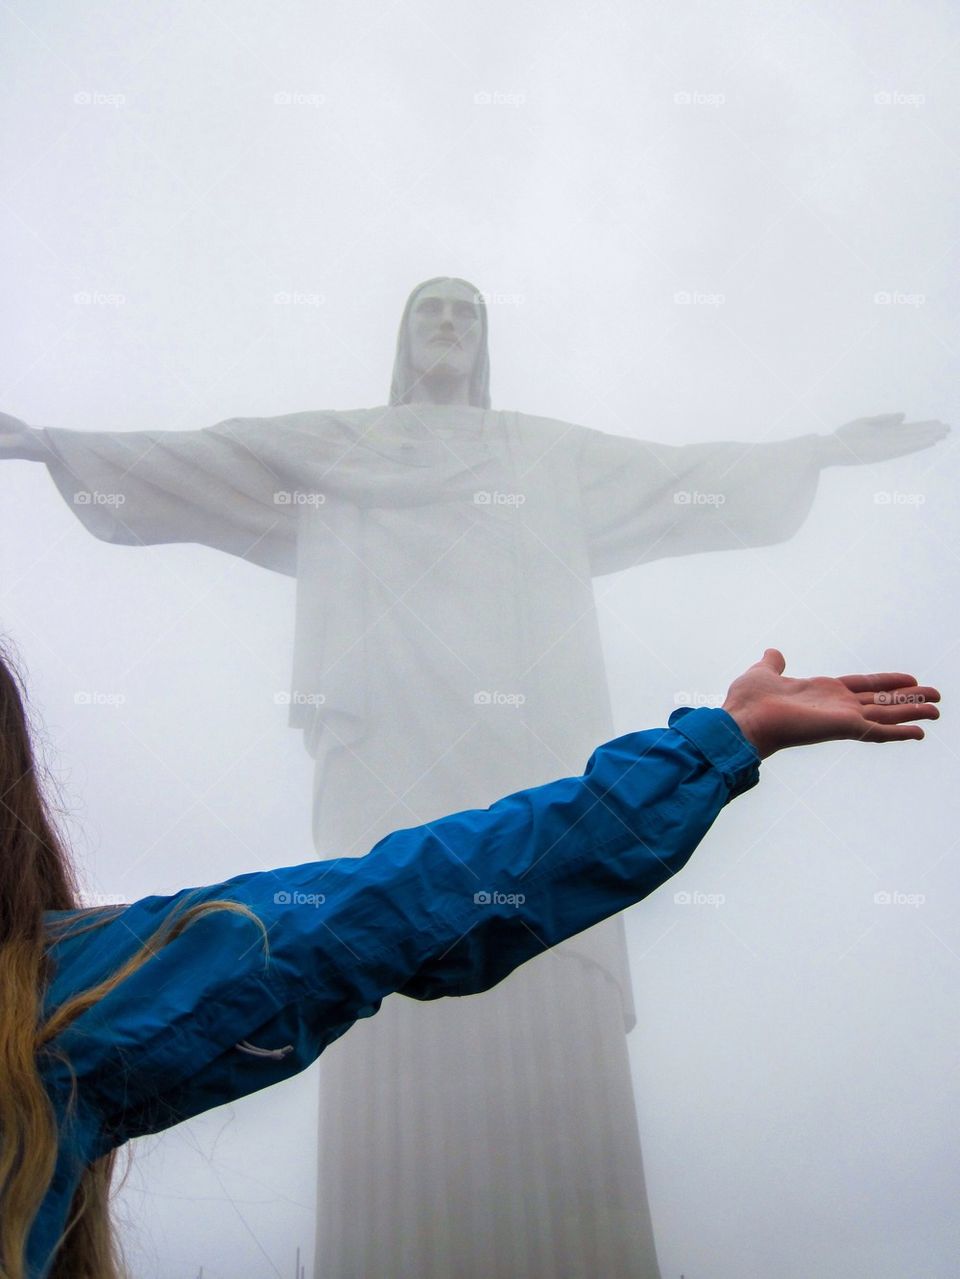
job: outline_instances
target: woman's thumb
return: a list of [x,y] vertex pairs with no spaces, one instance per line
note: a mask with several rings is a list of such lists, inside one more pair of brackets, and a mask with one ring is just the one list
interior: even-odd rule
[[754,665],[767,667],[778,674],[782,674],[786,664],[784,656],[781,651],[774,648],[768,648],[764,650],[763,657]]

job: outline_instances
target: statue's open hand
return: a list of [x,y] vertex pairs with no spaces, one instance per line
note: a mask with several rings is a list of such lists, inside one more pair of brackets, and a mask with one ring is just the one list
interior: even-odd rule
[[950,427],[938,421],[903,422],[904,414],[898,413],[857,419],[839,427],[829,438],[832,448],[830,459],[836,465],[850,465],[880,462],[927,448],[941,441],[949,433]]
[[940,692],[931,686],[920,686],[912,675],[901,673],[880,673],[801,679],[784,677],[785,659],[777,649],[765,649],[764,657],[731,683],[723,709],[729,712],[763,758],[782,748],[842,739],[885,742],[924,738],[923,728],[908,721],[939,718],[939,710],[931,704],[940,700]]

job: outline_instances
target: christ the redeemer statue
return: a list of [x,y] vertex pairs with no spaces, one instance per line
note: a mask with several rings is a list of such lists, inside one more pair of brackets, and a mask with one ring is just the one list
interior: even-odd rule
[[[678,446],[618,436],[562,421],[490,408],[486,308],[472,284],[444,277],[426,281],[410,295],[401,320],[389,405],[231,420],[194,431],[98,432],[32,428],[0,417],[2,454],[42,460],[77,517],[99,539],[123,545],[197,541],[298,579],[290,717],[315,761],[314,845],[322,855],[360,855],[383,836],[572,772],[613,730],[592,579],[667,556],[767,545],[787,539],[803,524],[823,466],[888,459],[934,444],[945,432],[939,423],[903,424],[902,415],[854,422],[833,433],[760,444],[725,442]],[[421,1004],[395,997],[323,1055],[316,1272],[329,1279],[651,1279],[659,1275],[645,1188],[625,1035],[635,1023],[622,921],[618,917],[545,952],[482,996]]]

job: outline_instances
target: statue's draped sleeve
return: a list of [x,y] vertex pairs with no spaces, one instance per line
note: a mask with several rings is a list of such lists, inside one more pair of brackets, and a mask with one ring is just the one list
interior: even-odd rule
[[210,427],[189,431],[90,432],[48,427],[41,432],[49,450],[46,465],[65,502],[90,533],[106,542],[130,545],[182,542],[202,543],[290,576],[296,573],[297,508],[291,499],[289,479],[278,462],[276,448],[260,448],[261,435],[254,420],[229,419]]
[[815,434],[766,443],[722,442],[682,445],[661,444],[583,428],[577,463],[586,540],[593,574],[599,576],[668,556],[761,546],[786,540],[798,530],[809,513],[817,488],[823,437]]

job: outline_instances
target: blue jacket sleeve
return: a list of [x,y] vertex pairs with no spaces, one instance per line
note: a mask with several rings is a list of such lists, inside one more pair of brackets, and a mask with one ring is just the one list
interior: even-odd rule
[[681,708],[670,717],[670,727],[627,734],[596,749],[583,774],[514,793],[483,810],[469,810],[385,836],[365,857],[320,861],[240,875],[227,881],[163,897],[153,896],[106,913],[106,922],[86,932],[74,932],[70,912],[52,913],[59,937],[52,946],[54,973],[46,998],[46,1012],[114,972],[166,919],[185,905],[220,899],[241,903],[257,913],[267,932],[268,952],[256,924],[232,911],[203,915],[72,1023],[56,1041],[72,1063],[81,1092],[102,1120],[106,1148],[143,1133],[154,1132],[302,1071],[359,1018],[374,1014],[392,991],[422,1000],[484,991],[541,951],[640,900],[681,869],[725,803],[758,781],[759,756],[723,710]]

